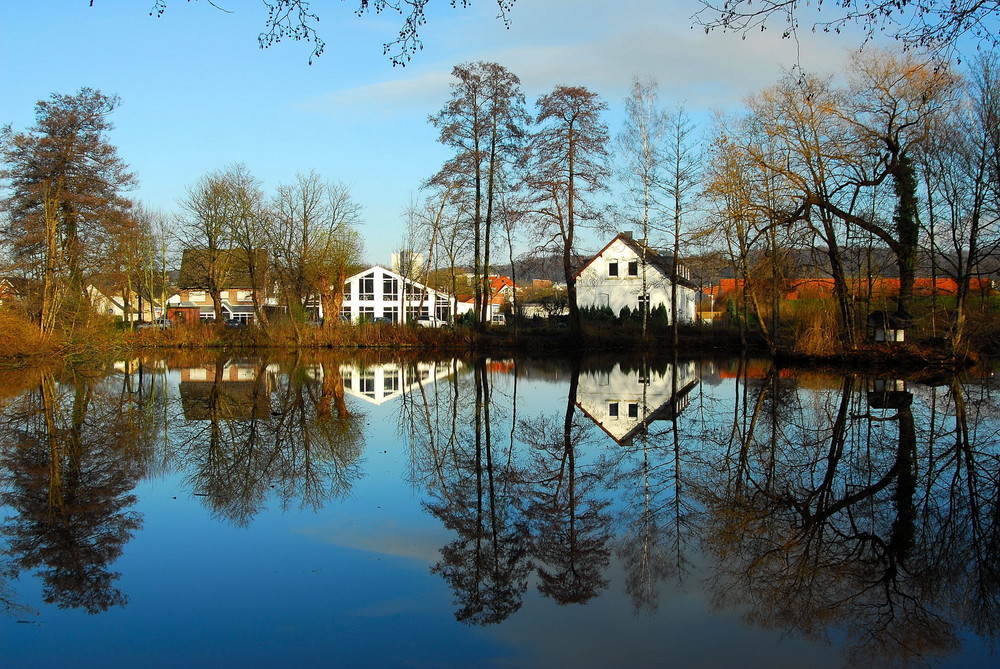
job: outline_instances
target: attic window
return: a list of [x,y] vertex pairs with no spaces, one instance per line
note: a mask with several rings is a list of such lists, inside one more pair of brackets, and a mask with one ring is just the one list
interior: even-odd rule
[[608,268],[608,277],[618,277],[619,273],[618,262],[616,261],[609,261]]
[[639,265],[638,261],[629,261],[627,271],[629,276],[633,277],[638,276],[638,269]]

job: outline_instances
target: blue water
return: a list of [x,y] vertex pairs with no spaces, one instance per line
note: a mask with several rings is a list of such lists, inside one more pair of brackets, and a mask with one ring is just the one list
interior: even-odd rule
[[[151,434],[126,513],[136,513],[140,524],[104,568],[114,575],[106,585],[127,599],[98,612],[44,602],[38,564],[7,579],[7,599],[23,607],[0,619],[0,667],[195,667],[318,666],[383,667],[840,667],[849,665],[995,667],[991,636],[973,634],[956,598],[940,594],[927,605],[955,640],[941,647],[927,641],[926,619],[904,613],[888,629],[914,639],[879,656],[849,620],[878,620],[879,601],[851,591],[854,575],[833,588],[853,607],[833,611],[824,592],[810,622],[796,620],[814,604],[807,593],[787,597],[798,609],[764,615],[760,597],[780,597],[766,585],[721,576],[759,541],[752,534],[735,549],[720,539],[713,487],[732,455],[732,444],[709,440],[745,424],[766,370],[735,378],[718,372],[732,363],[686,363],[645,372],[612,362],[583,368],[574,400],[574,527],[586,540],[576,569],[597,579],[583,584],[582,603],[562,603],[580,590],[542,591],[539,573],[559,571],[551,551],[570,527],[531,504],[558,487],[539,473],[562,477],[561,494],[569,489],[565,462],[559,460],[571,373],[569,365],[530,363],[464,361],[398,392],[384,392],[385,365],[354,365],[355,376],[377,377],[380,404],[350,392],[351,361],[336,360],[325,368],[345,371],[344,405],[363,436],[361,451],[333,469],[310,433],[315,484],[330,492],[309,498],[304,488],[303,442],[274,448],[273,434],[252,450],[240,446],[250,425],[271,426],[290,416],[287,390],[310,389],[307,421],[314,420],[319,376],[280,360],[267,370],[268,412],[238,407],[241,390],[213,420],[183,405],[180,363],[143,377],[163,392],[143,438],[106,436],[125,374],[89,379],[87,454],[109,448],[117,457]],[[457,620],[461,596],[442,572],[443,552],[459,535],[431,510],[452,504],[451,523],[490,522],[490,478],[462,459],[476,453],[476,383],[488,383],[490,437],[496,519],[524,554],[505,546],[503,556],[516,561],[511,608],[486,624]],[[778,430],[785,435],[826,432],[821,423],[839,403],[842,377],[802,378],[788,372],[779,378],[793,398],[798,423]],[[660,569],[650,578],[647,599],[633,597],[636,568],[622,550],[646,508],[658,507],[664,531],[652,540]],[[928,437],[950,429],[947,398],[938,391],[912,385],[921,467],[946,445]],[[45,413],[41,395],[32,385],[4,399],[4,449],[26,448],[24,435],[47,429],[26,407]],[[892,517],[881,519],[894,486],[852,508],[857,523],[891,534]],[[53,416],[66,435],[81,379],[62,374]],[[907,562],[944,559],[927,526],[919,522]],[[830,571],[809,582],[816,589],[867,563],[830,548]],[[844,455],[895,443],[894,423],[854,430],[864,442]],[[845,489],[884,474],[884,458],[867,456],[875,473],[842,470]],[[214,421],[225,436],[216,450],[229,455],[213,470],[204,435]],[[488,559],[463,571],[461,583],[488,583],[494,562]],[[982,478],[996,477],[995,444],[980,444]],[[823,473],[822,456],[802,463],[798,455],[782,457],[777,469],[800,466]],[[256,491],[243,498],[225,498],[203,483],[209,469],[226,491]],[[668,404],[677,412],[681,463],[676,467]],[[937,494],[917,497],[918,510],[940,512],[945,502]],[[923,570],[898,584],[903,595],[922,592]],[[637,404],[639,429],[621,444],[614,439],[629,431],[628,406]],[[685,506],[680,533],[667,532],[679,497]],[[627,423],[616,425],[603,411],[617,401]],[[955,594],[968,598],[976,585],[958,577]],[[11,550],[8,531],[4,568],[27,551]],[[20,510],[7,506],[1,515],[9,529]],[[682,399],[662,393],[693,380]],[[5,491],[16,485],[7,459],[3,476]],[[982,428],[992,421],[989,407],[976,415]],[[852,403],[865,401],[860,385],[848,395]],[[982,595],[985,604],[996,603],[996,591]],[[334,469],[346,484],[330,485]],[[494,535],[486,531],[479,545],[489,545]]]

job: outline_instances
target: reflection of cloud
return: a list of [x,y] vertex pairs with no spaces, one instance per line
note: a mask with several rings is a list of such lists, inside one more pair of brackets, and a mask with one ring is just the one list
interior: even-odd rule
[[357,525],[350,527],[337,526],[308,528],[300,530],[301,534],[312,536],[318,540],[334,545],[391,557],[400,557],[417,561],[429,565],[434,564],[440,557],[439,553],[440,547],[449,541],[445,531],[422,530],[408,525],[404,526],[394,521],[386,521],[381,523],[369,522],[363,518],[355,518]]

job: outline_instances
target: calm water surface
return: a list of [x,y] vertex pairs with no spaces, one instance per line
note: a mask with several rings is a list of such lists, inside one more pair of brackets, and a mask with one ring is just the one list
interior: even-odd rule
[[450,359],[250,358],[196,356],[123,361],[113,369],[29,370],[0,376],[0,667],[249,667],[253,666],[450,667],[815,667],[874,666],[993,667],[1000,609],[1000,393],[991,378],[941,376],[924,382],[778,369],[763,361]]

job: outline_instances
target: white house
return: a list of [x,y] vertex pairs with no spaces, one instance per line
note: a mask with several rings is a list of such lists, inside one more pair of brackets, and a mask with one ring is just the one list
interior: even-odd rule
[[[620,233],[577,272],[577,303],[580,308],[597,307],[608,307],[617,315],[626,306],[633,311],[644,306],[651,310],[660,305],[665,307],[670,318],[676,313],[679,322],[693,322],[695,318],[695,301],[697,285],[692,282],[687,268],[674,262],[674,257],[657,251],[641,240],[633,240],[631,233]],[[671,308],[671,283],[676,283],[678,303],[675,310]]]
[[90,283],[86,288],[87,293],[93,307],[97,313],[104,314],[130,322],[152,321],[163,313],[159,300],[152,299],[147,295],[141,295],[138,291],[131,296],[130,304],[126,305],[123,295],[110,289],[102,289]]
[[386,318],[395,323],[409,322],[421,315],[430,315],[445,321],[453,321],[452,299],[448,294],[431,288],[379,265],[374,266],[347,278],[344,285],[344,298],[341,314],[342,319],[354,322],[364,319]]

